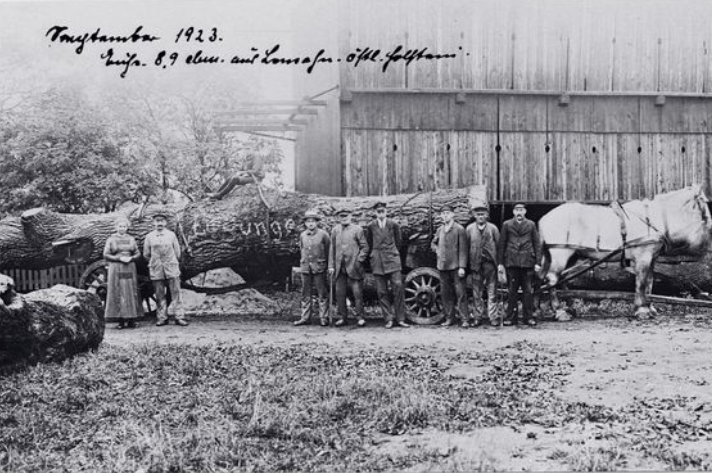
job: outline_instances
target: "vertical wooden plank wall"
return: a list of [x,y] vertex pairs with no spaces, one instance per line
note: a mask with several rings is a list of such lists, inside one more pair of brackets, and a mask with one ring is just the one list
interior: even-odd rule
[[571,91],[681,91],[705,93],[710,91],[710,43],[712,39],[712,2],[689,0],[644,1],[640,0],[509,0],[347,0],[340,3],[344,10],[339,19],[339,43],[342,56],[359,48],[381,49],[383,53],[398,45],[408,48],[427,48],[432,53],[459,53],[454,60],[416,62],[407,67],[402,63],[392,65],[384,75],[381,62],[356,66],[342,63],[341,86],[347,89],[377,89],[390,88],[413,89],[438,88],[442,89]]
[[710,194],[710,164],[712,151],[708,137],[712,129],[712,100],[668,97],[664,106],[655,106],[656,96],[573,96],[567,106],[559,105],[559,96],[466,93],[461,104],[453,93],[392,93],[363,91],[354,94],[351,102],[342,104],[342,136],[345,158],[350,164],[346,195],[379,195],[487,184],[490,200],[557,202],[572,200],[601,201],[639,199],[698,183]]
[[[308,115],[309,125],[297,134],[295,148],[295,172],[296,190],[305,193],[316,193],[328,195],[342,195],[344,187],[343,181],[345,173],[341,150],[339,119],[339,90],[334,90],[324,95],[320,95],[317,100],[327,100],[327,107],[318,107],[318,115]],[[339,8],[339,4],[330,0],[311,0],[300,5],[299,14],[294,16],[296,34],[294,47],[295,53],[303,55],[312,55],[324,48],[327,56],[335,56],[338,50],[345,46],[339,43],[337,31],[338,23],[344,21],[349,12]],[[314,96],[339,85],[339,67],[335,64],[319,64],[310,75],[302,68],[292,68],[294,92],[298,99]]]
[[[385,51],[400,44],[407,48],[427,47],[432,52],[459,52],[457,59],[391,65],[385,74],[380,63],[338,66],[341,91],[351,93],[354,99],[337,104],[323,117],[334,129],[308,127],[298,142],[298,160],[315,161],[298,169],[298,190],[348,195],[387,194],[487,183],[491,199],[552,201],[579,200],[602,201],[639,198],[698,182],[711,194],[712,107],[710,98],[674,98],[670,93],[712,94],[712,3],[692,0],[631,1],[513,0],[347,0],[339,2],[338,43],[341,56],[366,47]],[[328,132],[336,135],[329,145],[342,155],[334,172],[341,172],[343,188],[324,189],[322,172],[324,160],[310,157],[325,154],[307,143],[321,140],[323,148]],[[571,92],[570,104],[560,107],[557,94]],[[656,94],[668,94],[662,106],[654,104]],[[466,95],[465,103],[455,103],[457,90]]]

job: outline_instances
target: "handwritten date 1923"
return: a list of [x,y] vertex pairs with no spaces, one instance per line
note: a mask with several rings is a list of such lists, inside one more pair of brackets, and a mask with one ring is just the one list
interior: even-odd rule
[[192,27],[181,28],[177,34],[175,40],[175,44],[183,40],[186,42],[191,42],[191,41],[203,43],[204,42],[211,42],[222,41],[222,37],[218,36],[218,30],[214,27],[207,31],[202,29],[196,29]]

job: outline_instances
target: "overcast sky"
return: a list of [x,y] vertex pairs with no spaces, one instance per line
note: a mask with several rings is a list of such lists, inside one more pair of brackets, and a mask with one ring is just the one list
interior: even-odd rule
[[[263,50],[277,44],[281,45],[280,51],[290,52],[292,29],[291,16],[299,2],[286,0],[184,1],[142,1],[132,0],[110,1],[54,1],[50,2],[30,1],[0,1],[0,60],[20,51],[24,59],[35,64],[45,64],[48,70],[70,67],[103,82],[118,79],[124,68],[120,66],[107,67],[100,56],[113,46],[115,60],[123,60],[136,52],[136,59],[154,64],[160,51],[166,51],[166,60],[173,51],[180,54],[176,64],[164,71],[168,77],[177,66],[198,75],[217,66],[196,65],[188,66],[183,62],[187,56],[203,49],[204,56],[219,55],[228,60],[235,55],[249,57],[251,47]],[[287,67],[245,66],[230,66],[223,63],[221,71],[238,79],[258,82],[264,98],[291,98],[291,72]],[[128,36],[141,24],[143,33],[158,36],[161,40],[139,44],[87,44],[81,54],[75,54],[76,45],[51,41],[45,34],[54,25],[68,27],[65,33],[75,36],[94,32],[99,27],[103,35]],[[203,29],[203,42],[176,40],[178,31],[193,26],[193,40],[197,37],[197,29]],[[143,71],[133,66],[127,73],[127,77],[140,78]],[[221,41],[209,42],[212,28],[216,28]]]

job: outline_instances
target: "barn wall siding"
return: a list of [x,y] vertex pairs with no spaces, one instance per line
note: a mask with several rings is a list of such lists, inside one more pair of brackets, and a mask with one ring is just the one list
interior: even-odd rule
[[655,96],[629,96],[609,97],[573,96],[568,106],[560,106],[556,95],[503,95],[468,93],[458,102],[454,93],[427,93],[355,92],[349,102],[342,102],[342,124],[343,160],[349,163],[345,195],[382,195],[486,184],[491,201],[525,200],[540,202],[629,200],[646,197],[699,182],[710,193],[709,118],[712,108],[712,100],[669,97],[663,106],[655,106]]
[[344,0],[341,4],[340,29],[340,50],[342,57],[358,48],[381,49],[383,54],[400,44],[407,48],[426,48],[433,53],[458,53],[456,59],[392,64],[384,74],[380,61],[358,65],[342,64],[341,86],[350,89],[401,88],[405,89],[448,88],[487,90],[624,91],[657,91],[710,93],[710,61],[708,48],[712,40],[712,3],[691,0],[669,1],[626,1],[608,0],[574,1],[552,0],[521,1],[483,0]]

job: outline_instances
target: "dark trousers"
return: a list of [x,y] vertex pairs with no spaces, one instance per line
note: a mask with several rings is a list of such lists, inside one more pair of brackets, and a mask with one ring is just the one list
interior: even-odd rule
[[[319,273],[302,273],[302,290],[301,313],[301,319],[309,320],[312,313],[318,312],[320,320],[326,321],[328,313],[326,271]],[[314,300],[312,294],[315,287],[318,295],[318,305]]]
[[533,317],[533,284],[534,272],[533,268],[508,267],[506,268],[508,283],[508,303],[506,313],[506,318],[516,323],[517,322],[515,312],[518,300],[518,291],[521,286],[523,293],[523,313],[522,320],[526,322]]
[[[405,304],[404,289],[401,271],[396,271],[391,273],[383,275],[374,274],[379,299],[379,303],[385,319],[388,323],[394,321],[401,322],[405,320]],[[391,304],[388,286],[389,281],[393,295],[393,304]]]
[[464,323],[469,317],[466,287],[466,278],[460,278],[457,270],[439,270],[441,285],[443,309],[445,313],[447,320],[454,321],[455,315],[455,305],[459,313],[459,317]]
[[351,288],[355,301],[355,307],[358,319],[364,319],[365,315],[363,299],[363,280],[350,278],[344,271],[340,271],[335,280],[335,289],[337,304],[338,318],[342,320],[347,320],[347,307],[346,303],[347,289],[347,285]]

